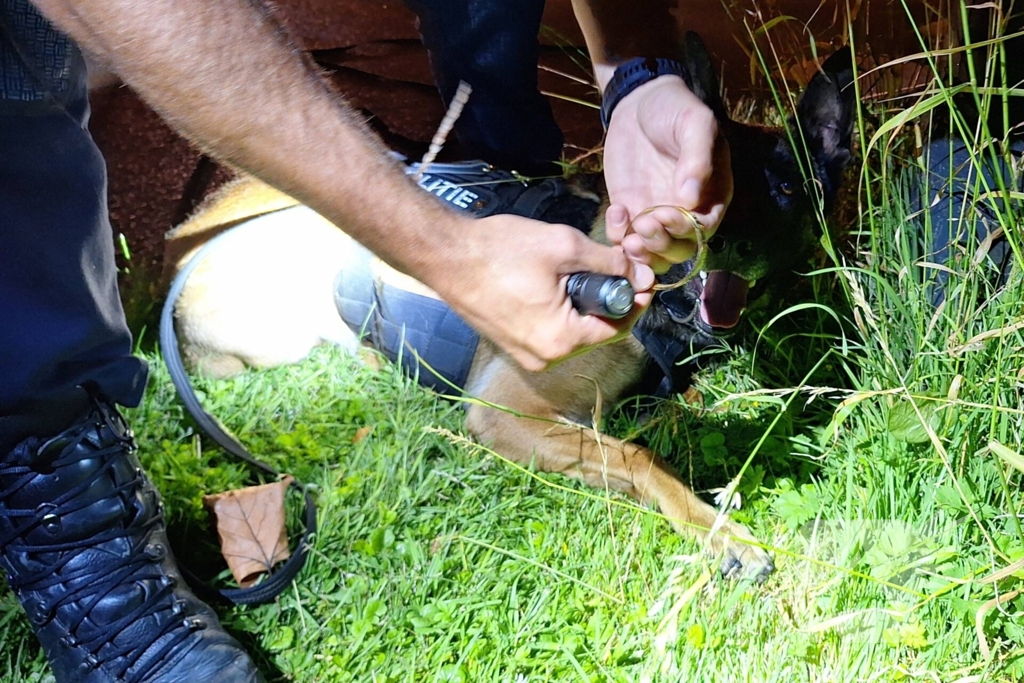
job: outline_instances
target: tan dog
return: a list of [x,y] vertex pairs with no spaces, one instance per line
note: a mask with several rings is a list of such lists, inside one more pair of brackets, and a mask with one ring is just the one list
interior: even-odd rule
[[335,343],[355,350],[358,341],[338,315],[333,299],[333,280],[339,269],[344,267],[355,241],[318,215],[286,195],[252,178],[230,183],[203,204],[192,218],[169,233],[166,238],[164,260],[165,284],[210,240],[227,231],[217,250],[199,264],[177,302],[176,323],[185,364],[209,376],[219,378],[235,375],[246,367],[267,368],[303,360],[318,343]]
[[[232,229],[193,272],[176,305],[177,331],[185,360],[192,367],[217,378],[234,374],[245,366],[268,367],[300,360],[317,344],[327,342],[355,348],[358,339],[339,318],[333,299],[333,278],[352,256],[353,240],[313,211],[254,179],[243,179],[226,187],[203,205],[194,217],[168,234],[166,261],[172,274],[184,266],[202,244],[228,229]],[[546,373],[529,374],[491,344],[482,339],[473,360],[465,393],[512,412],[472,404],[467,411],[466,428],[479,440],[515,462],[581,479],[594,487],[609,487],[626,493],[645,504],[656,503],[678,531],[703,538],[719,516],[715,509],[695,495],[660,457],[644,447],[598,433],[581,424],[590,423],[599,400],[611,406],[639,379],[647,361],[646,351],[633,336],[566,361]],[[725,520],[709,545],[714,552],[724,554],[723,572],[763,577],[774,568],[770,557],[741,525]],[[393,282],[395,273],[379,263],[382,276]],[[516,418],[514,412],[543,419]]]
[[[723,555],[722,571],[763,578],[774,568],[770,557],[741,525],[720,518],[715,509],[695,495],[660,457],[644,447],[599,434],[590,428],[597,405],[614,406],[639,380],[654,360],[670,381],[679,353],[661,354],[662,349],[715,344],[714,333],[738,324],[749,290],[795,269],[815,242],[819,205],[813,195],[819,193],[827,202],[834,196],[850,154],[853,100],[851,56],[847,50],[835,54],[825,63],[800,100],[790,126],[799,136],[727,120],[710,63],[697,37],[688,38],[689,85],[716,113],[731,146],[734,192],[732,206],[708,247],[705,271],[681,288],[660,293],[638,322],[635,335],[568,360],[545,373],[529,374],[484,339],[475,349],[465,387],[466,394],[483,400],[467,408],[466,427],[475,437],[516,462],[580,479],[592,486],[615,488],[646,504],[656,503],[678,531],[704,538],[714,526],[709,548]],[[195,270],[176,306],[177,328],[186,363],[217,378],[240,371],[244,366],[265,367],[300,360],[318,343],[329,342],[356,348],[357,338],[340,319],[334,299],[336,275],[366,253],[349,237],[305,206],[250,178],[227,187],[169,235],[165,260],[170,275],[177,272],[209,239],[237,225]],[[459,208],[468,208],[472,188],[445,184],[425,187]],[[401,289],[424,288],[377,263],[373,268],[381,281],[404,279]],[[673,283],[689,273],[692,264],[677,264],[661,280]],[[557,212],[574,200],[564,195],[547,220],[567,223]],[[809,160],[815,183],[804,182],[799,159]],[[604,227],[597,221],[590,234],[601,240]],[[790,140],[801,140],[805,148],[797,155]],[[516,413],[542,419],[517,418]]]

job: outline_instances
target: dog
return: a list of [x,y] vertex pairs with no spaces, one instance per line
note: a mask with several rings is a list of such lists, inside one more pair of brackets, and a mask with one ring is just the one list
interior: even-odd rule
[[[671,392],[680,348],[714,344],[718,333],[736,326],[753,283],[796,268],[815,242],[818,207],[814,192],[831,201],[849,159],[852,123],[851,66],[849,54],[836,53],[823,66],[800,99],[788,128],[807,152],[800,157],[783,131],[733,122],[726,116],[709,59],[698,38],[687,38],[688,84],[716,113],[733,152],[734,200],[708,249],[705,271],[680,288],[660,292],[636,325],[634,335],[567,360],[544,373],[529,373],[484,338],[472,348],[463,391],[476,399],[466,409],[465,426],[475,438],[511,460],[626,493],[643,504],[656,504],[677,531],[702,538],[719,522],[708,544],[721,558],[722,573],[762,579],[775,569],[771,557],[742,525],[725,519],[689,488],[662,458],[645,447],[595,432],[590,426],[597,405],[612,406],[654,370],[653,392]],[[268,367],[302,360],[317,343],[334,343],[356,350],[361,336],[339,317],[338,274],[367,268],[362,248],[337,227],[294,200],[253,179],[243,179],[209,199],[192,218],[168,234],[165,262],[171,275],[185,266],[203,244],[226,232],[191,274],[175,308],[177,332],[186,362],[194,369],[215,377],[229,376],[247,367]],[[371,266],[377,281],[438,303],[426,287],[376,261]],[[583,200],[590,209],[592,237],[604,238],[600,197],[577,190],[549,203],[555,207]],[[689,275],[693,263],[674,265],[660,280],[671,283]],[[424,186],[449,201],[468,201],[462,193],[436,190],[436,184]],[[799,158],[812,170],[813,179],[805,183]]]

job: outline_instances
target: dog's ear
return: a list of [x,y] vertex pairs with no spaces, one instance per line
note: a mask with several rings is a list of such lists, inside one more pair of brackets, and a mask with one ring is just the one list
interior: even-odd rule
[[853,81],[852,55],[848,47],[844,47],[826,60],[809,84],[797,106],[797,119],[817,168],[827,196],[832,196],[837,188],[842,171],[851,159],[851,140],[855,101]]
[[697,97],[708,106],[719,120],[725,120],[727,116],[721,97],[719,83],[706,48],[699,35],[692,31],[686,33],[684,37],[684,65],[689,75],[687,84]]

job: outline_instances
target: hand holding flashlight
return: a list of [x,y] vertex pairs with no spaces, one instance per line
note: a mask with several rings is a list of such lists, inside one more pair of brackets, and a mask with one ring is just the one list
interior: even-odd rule
[[594,315],[614,320],[623,318],[631,312],[634,302],[634,290],[627,278],[588,272],[573,273],[569,278],[566,286],[568,295],[574,306],[582,315]]

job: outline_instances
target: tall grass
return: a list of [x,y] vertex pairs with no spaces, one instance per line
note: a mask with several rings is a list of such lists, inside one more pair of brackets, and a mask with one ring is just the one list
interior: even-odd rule
[[[777,494],[776,508],[797,536],[808,572],[819,577],[823,589],[815,597],[832,608],[801,623],[815,633],[834,632],[861,644],[840,679],[872,678],[871,670],[858,665],[862,656],[872,660],[878,677],[921,677],[939,680],[1016,680],[1024,675],[1020,580],[1024,575],[1024,536],[1021,531],[1020,448],[1022,329],[1020,164],[1008,142],[988,127],[992,110],[1008,129],[1008,97],[1019,95],[1019,85],[1006,82],[1006,51],[1001,39],[972,44],[969,32],[964,46],[941,52],[944,61],[965,57],[968,83],[954,86],[951,69],[923,44],[921,57],[934,76],[911,105],[894,112],[861,109],[857,123],[863,157],[859,175],[859,228],[850,247],[838,252],[824,245],[833,263],[819,274],[837,276],[846,294],[834,310],[850,312],[845,330],[854,341],[840,362],[845,376],[835,378],[839,404],[819,435],[821,468],[809,483]],[[960,165],[947,169],[961,181],[967,198],[952,215],[953,261],[935,262],[935,204],[951,191],[935,189],[954,178],[935,178],[937,161],[962,146]],[[1005,284],[985,255],[992,246],[974,232],[976,222],[1004,233],[1017,266]],[[992,33],[1005,33],[1004,18],[993,11]],[[801,391],[827,393],[829,388],[801,386]],[[982,172],[1003,163],[1006,173]],[[920,147],[922,133],[937,142]],[[985,58],[976,62],[969,58],[981,50]]]

